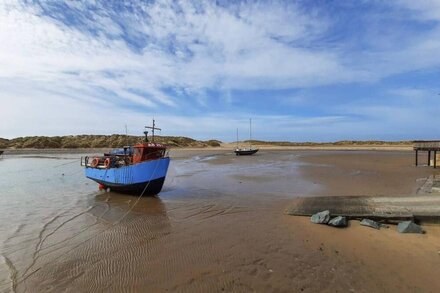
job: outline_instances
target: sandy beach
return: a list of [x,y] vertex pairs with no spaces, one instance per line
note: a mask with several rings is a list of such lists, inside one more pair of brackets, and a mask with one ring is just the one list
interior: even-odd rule
[[[338,276],[344,278],[346,287],[341,289],[344,280],[339,280],[339,284],[329,285],[331,291],[390,292],[394,291],[415,292],[436,292],[440,287],[440,283],[436,276],[439,272],[440,244],[440,226],[426,223],[423,228],[428,232],[424,235],[404,235],[396,233],[396,226],[391,225],[389,229],[374,230],[360,226],[359,221],[351,221],[348,229],[334,229],[324,226],[310,224],[309,219],[301,217],[285,217],[293,233],[298,232],[302,238],[308,239],[309,244],[334,262],[334,270],[339,271]],[[317,195],[330,195],[334,196],[343,195],[415,195],[427,176],[440,173],[428,167],[414,168],[412,152],[395,152],[391,153],[377,152],[369,152],[361,153],[353,152],[351,153],[324,153],[304,156],[303,161],[311,163],[327,165],[332,170],[325,172],[326,168],[319,168],[312,166],[304,168],[305,177],[309,180],[323,184],[325,188],[314,192]]]
[[[94,184],[83,181],[83,192],[65,189],[59,203],[53,199],[17,218],[18,223],[3,231],[4,237],[1,249],[4,263],[0,272],[0,290],[7,292],[87,292],[91,291],[160,292],[172,291],[185,292],[250,292],[320,292],[388,292],[392,291],[415,292],[435,292],[440,286],[438,275],[440,271],[440,228],[435,225],[424,226],[427,233],[423,235],[404,235],[396,233],[395,226],[377,231],[359,225],[358,221],[351,221],[348,229],[340,229],[311,224],[308,218],[288,216],[283,213],[295,197],[319,195],[414,195],[427,176],[440,173],[429,167],[413,167],[413,152],[401,151],[337,151],[319,150],[262,150],[254,157],[236,157],[228,150],[171,150],[172,162],[164,189],[159,197],[140,198],[112,193],[98,192]],[[37,214],[42,220],[35,221]]]

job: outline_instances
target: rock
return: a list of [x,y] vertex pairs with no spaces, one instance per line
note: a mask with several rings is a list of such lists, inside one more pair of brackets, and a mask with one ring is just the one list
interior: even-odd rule
[[361,225],[369,227],[376,229],[380,229],[381,224],[378,223],[378,222],[368,219],[363,219],[360,223]]
[[397,231],[400,233],[416,233],[423,234],[424,232],[421,226],[418,225],[411,221],[403,221],[405,222],[400,222],[397,227]]
[[311,221],[312,223],[321,224],[326,224],[329,222],[330,218],[330,213],[327,209],[326,211],[319,212],[311,216]]
[[347,225],[347,221],[346,217],[340,216],[338,216],[332,219],[328,222],[328,225],[336,227],[346,227]]

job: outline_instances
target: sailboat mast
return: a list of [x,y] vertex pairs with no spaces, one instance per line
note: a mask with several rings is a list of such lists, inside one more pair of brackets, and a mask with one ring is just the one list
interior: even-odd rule
[[249,119],[250,125],[250,134],[249,147],[251,150],[251,146],[252,134],[252,123],[251,125],[252,119],[251,118]]
[[237,127],[236,134],[236,138],[237,136],[236,142],[236,146],[237,144],[236,148],[238,149],[239,148],[238,141],[238,129]]

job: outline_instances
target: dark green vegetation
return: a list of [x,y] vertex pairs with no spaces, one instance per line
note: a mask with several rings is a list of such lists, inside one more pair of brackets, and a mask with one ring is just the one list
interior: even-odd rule
[[8,145],[8,140],[3,138],[0,138],[0,149],[6,148]]
[[[0,138],[0,149],[4,149],[8,148],[12,149],[35,148],[33,149],[66,148],[72,149],[79,148],[114,148],[121,147],[125,145],[131,145],[143,141],[145,137],[135,136],[128,136],[115,134],[113,135],[87,135],[57,136],[51,137],[43,136],[21,137],[10,139],[11,140]],[[213,147],[220,146],[220,141],[213,140],[205,141],[198,141],[190,138],[184,137],[156,136],[155,141],[166,145],[170,147]]]

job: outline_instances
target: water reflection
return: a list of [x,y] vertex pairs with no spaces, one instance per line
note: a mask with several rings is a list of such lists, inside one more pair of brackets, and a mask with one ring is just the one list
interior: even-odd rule
[[[78,272],[90,270],[96,274],[89,272],[88,276],[83,276],[85,285],[89,286],[98,282],[109,282],[108,278],[113,272],[117,272],[121,275],[126,272],[134,273],[130,265],[140,259],[151,259],[150,253],[160,248],[166,236],[171,233],[171,225],[167,213],[166,206],[159,197],[135,197],[109,192],[111,193],[99,193],[94,196],[90,196],[87,201],[88,207],[82,206],[82,211],[74,209],[61,213],[44,224],[36,239],[32,236],[30,243],[20,244],[21,233],[15,233],[13,238],[6,241],[18,243],[3,250],[1,255],[8,264],[0,272],[0,290],[23,292],[27,288],[36,286],[41,289],[49,286],[57,291],[65,286],[66,280],[71,281],[76,278]],[[120,267],[125,262],[126,267]]]
[[147,197],[139,197],[116,193],[114,192],[101,192],[94,197],[90,199],[90,204],[96,207],[90,210],[91,214],[98,218],[108,222],[115,223],[141,216],[144,217],[156,218],[156,221],[167,222],[169,223],[166,207],[162,200],[158,197],[149,196]]

